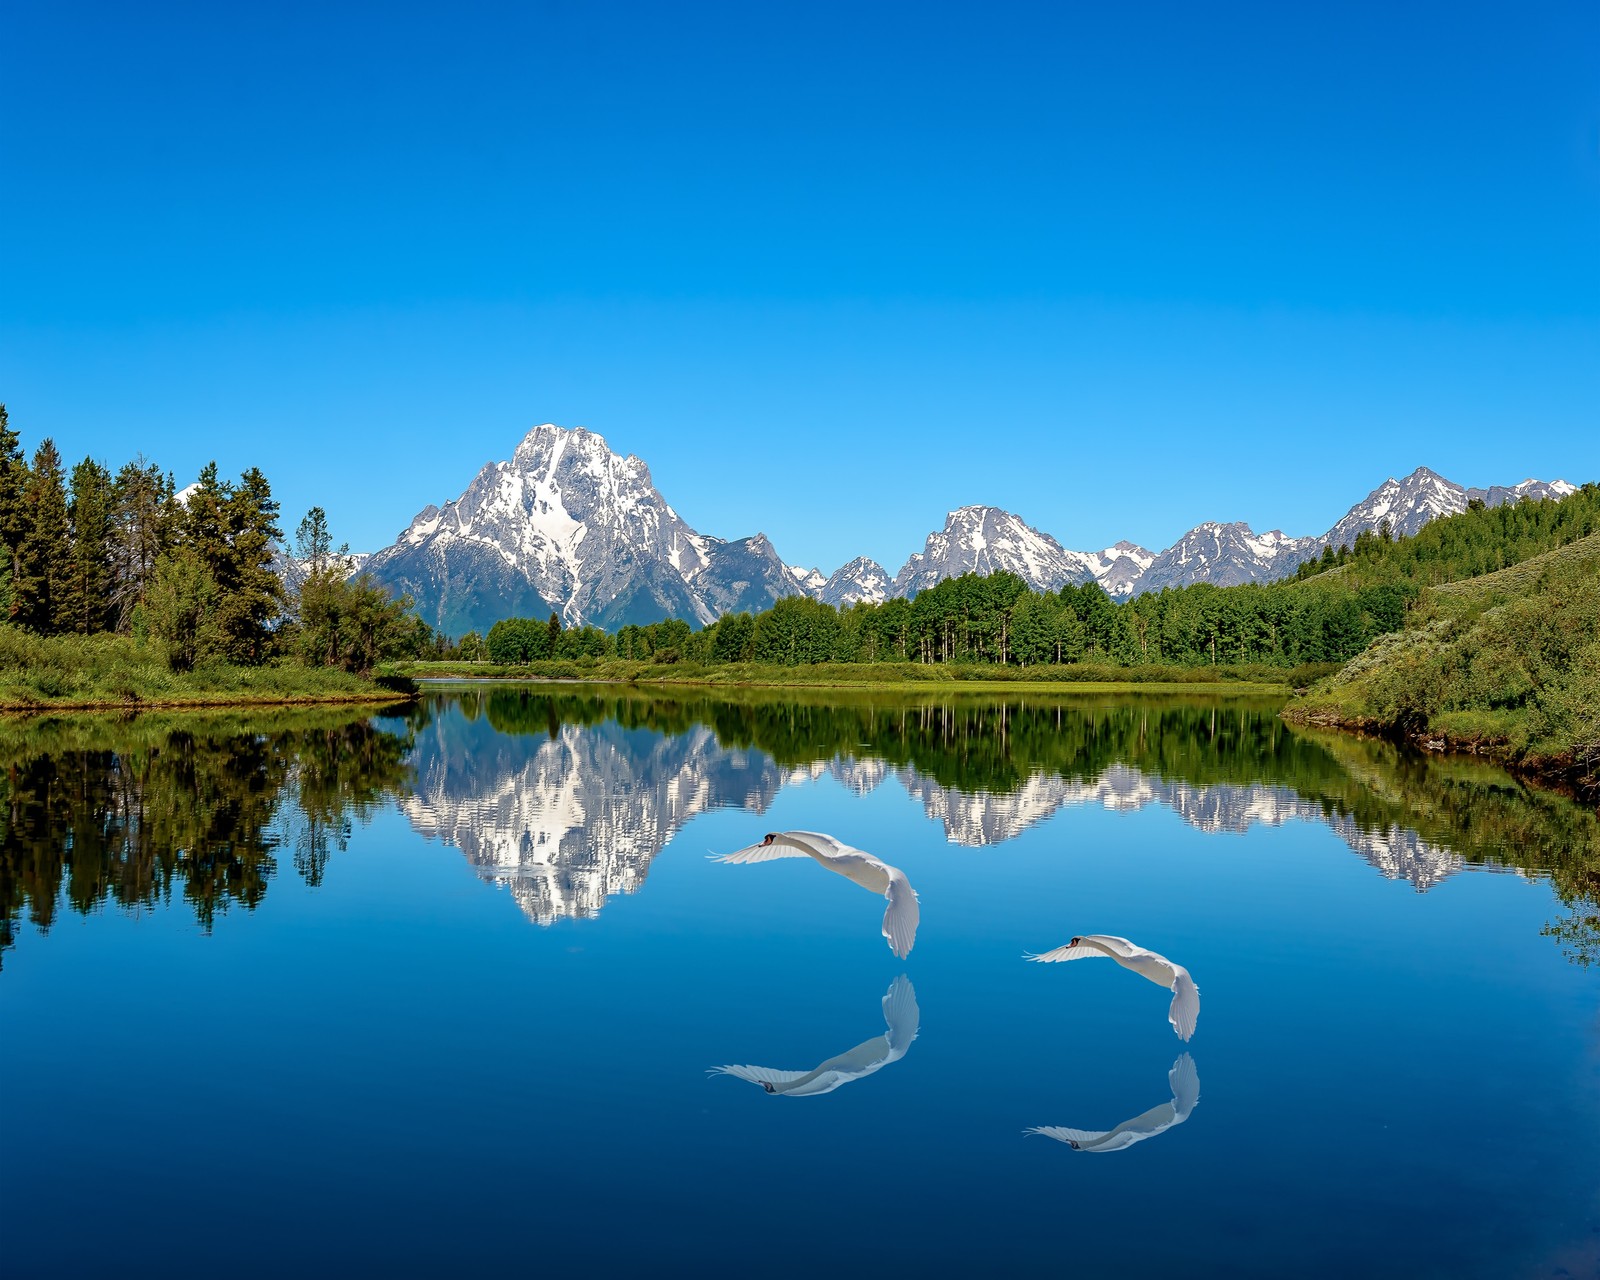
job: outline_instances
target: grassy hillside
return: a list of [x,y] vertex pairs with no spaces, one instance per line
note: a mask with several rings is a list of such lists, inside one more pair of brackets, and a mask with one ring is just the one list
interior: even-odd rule
[[1400,734],[1432,746],[1483,752],[1530,771],[1567,777],[1588,800],[1600,796],[1600,534],[1594,534],[1506,569],[1427,589],[1400,632],[1385,636],[1335,674],[1320,681],[1285,710],[1290,719]]

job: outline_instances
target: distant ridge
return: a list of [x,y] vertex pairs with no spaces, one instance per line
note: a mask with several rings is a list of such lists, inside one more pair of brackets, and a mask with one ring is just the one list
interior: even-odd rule
[[951,576],[1009,570],[1040,592],[1094,581],[1116,598],[1202,582],[1220,585],[1270,581],[1290,575],[1302,562],[1387,524],[1394,537],[1412,535],[1430,519],[1464,510],[1473,499],[1494,507],[1510,501],[1566,496],[1575,486],[1561,479],[1467,489],[1424,467],[1379,485],[1320,537],[1254,532],[1245,522],[1203,522],[1159,554],[1126,540],[1097,551],[1073,551],[1010,511],[979,505],[957,508],[893,576],[868,557],[857,557],[832,574],[785,563],[764,533],[727,541],[691,529],[655,488],[642,459],[618,456],[594,431],[545,424],[528,431],[509,460],[487,463],[459,497],[419,512],[396,541],[361,564],[376,580],[411,595],[425,621],[453,635],[487,628],[502,617],[559,615],[565,625],[594,624],[608,629],[676,617],[701,626],[729,612],[764,610],[784,596],[804,595],[840,607],[914,595]]

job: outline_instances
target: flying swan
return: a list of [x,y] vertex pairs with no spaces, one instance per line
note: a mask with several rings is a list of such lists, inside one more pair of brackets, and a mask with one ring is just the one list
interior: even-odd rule
[[1186,1051],[1174,1062],[1168,1076],[1172,1099],[1118,1125],[1110,1131],[1086,1131],[1060,1126],[1036,1126],[1023,1131],[1028,1134],[1039,1134],[1067,1144],[1074,1150],[1098,1153],[1120,1151],[1136,1143],[1155,1136],[1188,1119],[1199,1100],[1199,1080],[1193,1059]]
[[1168,1017],[1179,1039],[1187,1042],[1194,1033],[1199,1013],[1199,991],[1187,969],[1156,953],[1135,945],[1127,939],[1111,935],[1087,935],[1072,938],[1069,943],[1042,954],[1026,954],[1025,959],[1041,963],[1067,961],[1085,958],[1108,957],[1157,985],[1174,991]]
[[808,1072],[790,1071],[747,1065],[728,1065],[709,1069],[712,1075],[730,1075],[760,1085],[769,1095],[814,1096],[828,1093],[846,1083],[860,1079],[903,1057],[917,1033],[920,1014],[912,984],[903,974],[892,983],[881,1001],[887,1032],[823,1062]]
[[826,834],[802,831],[768,833],[760,843],[722,856],[713,856],[712,861],[734,864],[746,864],[793,857],[809,856],[828,869],[875,893],[885,895],[889,903],[883,919],[882,933],[895,957],[904,959],[912,949],[919,920],[918,897],[902,871],[867,853],[849,846]]

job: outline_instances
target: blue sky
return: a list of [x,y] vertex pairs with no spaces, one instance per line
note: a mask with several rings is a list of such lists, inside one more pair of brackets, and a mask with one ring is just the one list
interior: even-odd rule
[[15,0],[0,17],[7,66],[0,137],[0,393],[30,450],[44,436],[115,466],[140,451],[186,481],[213,457],[227,474],[260,464],[293,522],[316,502],[355,548],[382,546],[425,504],[450,498],[537,422],[585,425],[648,461],[660,490],[695,527],[727,538],[765,530],[787,560],[831,568],[862,552],[895,569],[953,505],[996,503],[1079,549],[1129,536],[1159,550],[1203,518],[1319,533],[1383,478],[1425,464],[1465,484],[1600,477],[1600,5],[725,5],[103,5]]

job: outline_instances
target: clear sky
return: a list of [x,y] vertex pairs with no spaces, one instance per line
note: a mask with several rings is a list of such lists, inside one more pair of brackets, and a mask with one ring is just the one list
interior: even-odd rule
[[765,530],[786,559],[831,569],[860,553],[895,569],[954,505],[999,504],[1077,549],[1130,537],[1158,550],[1205,518],[1318,534],[1384,478],[1425,464],[1464,484],[1600,479],[1600,4],[863,4],[859,3],[177,4],[12,0],[0,10],[0,392],[29,450],[49,434],[70,462],[90,453],[114,467],[140,451],[187,483],[207,460],[268,473],[290,526],[315,502],[356,549],[383,546],[428,502],[443,503],[541,421],[587,426],[648,462],[663,494],[695,528],[729,538]]

